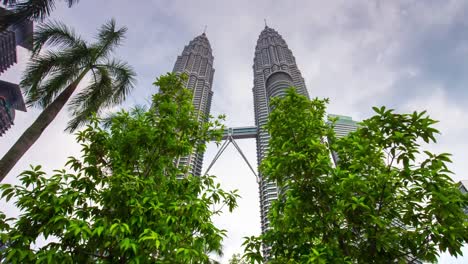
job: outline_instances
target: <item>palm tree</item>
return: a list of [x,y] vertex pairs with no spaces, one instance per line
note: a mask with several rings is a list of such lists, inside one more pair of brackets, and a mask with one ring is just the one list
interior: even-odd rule
[[[10,8],[10,13],[3,15],[0,19],[0,30],[5,29],[11,25],[18,24],[23,22],[27,20],[42,21],[49,16],[52,11],[55,7],[55,0],[24,0],[20,1],[16,0],[0,0],[2,4]],[[80,0],[64,0],[68,5],[70,7],[78,2]]]
[[[33,55],[20,84],[25,92],[26,103],[30,106],[37,106],[44,109],[35,121],[23,134],[0,161],[0,182],[24,154],[31,147],[68,101],[77,88],[78,84],[88,75],[91,80],[87,87],[75,95],[69,104],[72,117],[66,129],[71,132],[85,123],[95,113],[99,114],[103,108],[122,102],[133,87],[135,73],[126,63],[110,58],[113,49],[120,44],[127,29],[124,27],[116,30],[115,20],[111,20],[102,26],[99,30],[96,43],[88,44],[80,38],[70,29],[63,24],[55,22],[40,25],[34,36]],[[57,49],[47,51],[39,55],[42,48],[47,45],[53,46]]]

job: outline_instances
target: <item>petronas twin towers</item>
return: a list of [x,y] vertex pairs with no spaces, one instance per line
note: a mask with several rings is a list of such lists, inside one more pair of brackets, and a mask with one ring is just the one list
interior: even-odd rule
[[[254,76],[254,83],[253,90],[256,128],[255,136],[257,143],[257,162],[260,163],[265,156],[267,151],[269,136],[263,127],[267,121],[270,110],[269,102],[272,97],[283,95],[288,87],[295,86],[298,92],[308,97],[308,93],[302,76],[296,64],[295,58],[280,34],[272,28],[266,26],[260,34],[255,50],[253,70]],[[172,71],[176,73],[186,73],[189,77],[187,87],[193,91],[193,103],[195,108],[199,113],[199,121],[203,122],[210,112],[212,97],[212,83],[214,74],[212,49],[205,33],[191,40],[178,58]],[[262,233],[268,228],[268,222],[267,215],[272,201],[277,198],[277,188],[275,183],[267,181],[259,174],[259,186]],[[203,153],[194,152],[190,155],[179,160],[181,164],[189,165],[190,172],[196,175],[201,175]]]

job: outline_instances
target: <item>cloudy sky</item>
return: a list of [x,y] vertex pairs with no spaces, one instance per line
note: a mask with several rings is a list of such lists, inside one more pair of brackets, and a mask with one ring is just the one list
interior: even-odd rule
[[[212,47],[216,72],[214,77],[212,114],[227,114],[227,126],[254,125],[252,88],[253,84],[252,66],[255,45],[266,18],[269,25],[280,33],[292,50],[312,97],[330,97],[329,113],[352,116],[357,121],[372,115],[371,107],[385,105],[401,112],[427,109],[431,116],[441,122],[436,126],[441,132],[437,145],[427,146],[431,151],[453,153],[454,181],[468,178],[467,143],[468,92],[465,87],[468,82],[468,1],[377,1],[280,1],[274,0],[238,1],[168,1],[82,0],[71,10],[59,1],[52,18],[64,22],[72,27],[86,39],[91,40],[98,27],[112,17],[121,25],[128,27],[127,39],[115,54],[133,66],[138,74],[138,85],[124,104],[126,108],[139,104],[147,104],[150,95],[156,91],[151,85],[155,77],[172,70],[176,58],[188,42],[203,31],[204,25]],[[242,237],[258,234],[260,230],[257,185],[253,176],[234,148],[229,148],[212,169],[226,189],[239,189],[242,198],[235,212],[216,219],[217,223],[229,231],[225,244],[225,262],[233,253],[241,251]],[[4,182],[14,183],[16,175],[30,164],[42,164],[48,170],[62,168],[67,156],[79,155],[79,148],[73,137],[63,132],[68,117],[65,110],[47,129],[39,140],[17,165]],[[27,113],[18,112],[14,125],[0,140],[1,157],[40,112],[29,108]],[[28,56],[26,51],[19,49],[20,63],[1,76],[2,80],[18,82]],[[251,163],[256,164],[254,140],[239,140],[240,144]],[[210,145],[205,157],[205,169],[216,152],[216,145]],[[440,263],[461,263],[465,261],[442,255]],[[10,205],[0,202],[0,206],[13,215],[17,213]],[[468,248],[463,251],[468,255]]]

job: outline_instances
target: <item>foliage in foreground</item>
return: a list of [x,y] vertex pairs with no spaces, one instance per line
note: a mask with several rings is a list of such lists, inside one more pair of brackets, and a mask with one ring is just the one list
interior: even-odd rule
[[[220,252],[222,239],[226,232],[213,225],[212,216],[221,212],[219,207],[226,205],[231,211],[236,205],[237,193],[223,191],[212,176],[178,178],[184,172],[176,166],[174,160],[191,152],[195,145],[202,151],[206,140],[222,136],[218,119],[201,125],[197,121],[191,101],[191,92],[183,87],[183,80],[172,74],[158,78],[155,84],[160,87],[160,93],[153,96],[153,106],[149,111],[137,110],[130,113],[122,111],[112,118],[107,129],[101,127],[96,120],[77,135],[77,141],[83,146],[81,159],[71,157],[66,165],[73,171],[58,170],[51,176],[45,174],[38,166],[22,173],[19,178],[23,182],[21,186],[1,185],[1,196],[16,200],[15,204],[23,213],[16,219],[5,219],[5,214],[0,214],[0,240],[7,244],[6,249],[0,253],[7,263],[116,263],[208,263],[208,252]],[[33,244],[43,238],[47,239],[45,243]]]
[[248,263],[244,261],[244,260],[240,254],[236,253],[237,254],[233,254],[231,258],[229,260],[229,264],[246,264]]
[[[262,243],[271,248],[271,263],[384,263],[405,262],[414,258],[435,263],[439,251],[446,251],[455,256],[461,255],[462,244],[468,241],[467,217],[461,209],[468,206],[468,198],[460,193],[450,178],[451,173],[447,167],[451,157],[448,153],[436,154],[422,150],[420,143],[436,142],[435,136],[438,132],[433,126],[436,122],[428,117],[425,112],[408,114],[399,114],[384,108],[374,108],[376,115],[362,122],[359,130],[341,139],[336,139],[332,129],[324,120],[326,100],[310,100],[290,89],[284,99],[272,99],[272,111],[267,128],[271,136],[268,155],[261,165],[261,171],[269,180],[277,182],[281,190],[279,197],[272,207],[270,214],[271,229],[261,236],[247,238],[244,244],[247,257],[252,261],[261,261],[260,247]],[[331,152],[335,152],[339,158],[335,168],[330,159]]]

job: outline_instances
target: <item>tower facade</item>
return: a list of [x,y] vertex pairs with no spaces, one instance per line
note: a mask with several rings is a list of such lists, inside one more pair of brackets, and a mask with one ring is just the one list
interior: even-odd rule
[[[257,140],[257,160],[259,165],[266,154],[268,146],[269,136],[267,132],[264,128],[267,122],[270,111],[269,102],[272,97],[284,95],[286,89],[292,86],[296,87],[298,93],[309,97],[304,80],[296,64],[295,58],[282,37],[278,32],[266,26],[260,34],[255,51],[253,70],[254,74],[254,83],[253,92],[254,98],[255,120],[258,129]],[[276,184],[266,180],[260,173],[259,178],[260,212],[262,233],[266,231],[269,225],[268,214],[272,203],[278,196],[278,190]]]
[[358,122],[353,120],[352,117],[348,116],[338,115],[332,114],[328,114],[328,118],[332,118],[336,119],[336,121],[334,125],[334,131],[336,135],[337,138],[345,137],[346,136],[350,133],[356,131],[358,128]]
[[[11,66],[17,62],[17,58],[16,47],[18,45],[23,47],[29,50],[32,50],[32,45],[33,25],[32,21],[26,20],[25,21],[15,25],[12,25],[1,31],[0,32],[0,74],[7,70]],[[12,12],[2,7],[0,7],[0,17],[5,16]]]
[[[331,118],[336,119],[334,124],[333,127],[335,134],[337,138],[341,138],[347,136],[348,134],[357,130],[359,126],[357,121],[355,121],[349,116],[336,115],[332,114],[328,114],[328,118]],[[331,152],[332,159],[335,165],[338,163],[339,159],[336,152]],[[329,125],[332,125],[332,122],[328,122]]]
[[[180,74],[184,73],[189,76],[186,86],[189,89],[193,91],[193,105],[198,114],[197,115],[199,122],[205,122],[210,114],[211,103],[213,94],[212,89],[212,85],[214,73],[213,62],[214,58],[212,54],[212,50],[205,33],[204,33],[196,37],[185,46],[181,55],[177,57],[177,59],[172,72]],[[196,176],[200,176],[203,162],[203,153],[199,152],[195,149],[191,154],[185,157],[181,157],[177,162],[181,165],[187,165],[190,173]]]
[[[0,31],[0,75],[17,62],[17,57],[16,46],[18,45],[30,50],[32,49],[32,45],[33,25],[32,21],[27,20],[18,24],[9,26]],[[13,123],[15,116],[15,110],[18,110],[26,112],[26,107],[24,103],[19,85],[0,80],[0,137],[13,125]],[[10,11],[0,6],[0,17],[4,16],[10,13]]]

